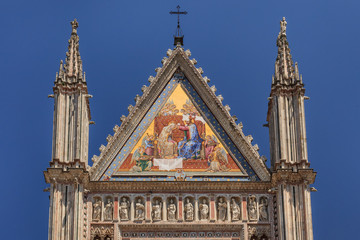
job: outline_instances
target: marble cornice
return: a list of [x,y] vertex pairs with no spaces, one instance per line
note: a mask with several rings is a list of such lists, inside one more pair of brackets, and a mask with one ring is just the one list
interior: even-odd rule
[[65,166],[61,167],[63,168],[48,168],[45,172],[44,170],[44,175],[46,183],[58,183],[69,184],[78,183],[86,185],[89,181],[89,173],[85,170],[82,168],[69,168]]
[[170,223],[166,224],[162,223],[155,224],[157,223],[128,224],[119,224],[120,229],[123,231],[142,231],[140,230],[163,231],[174,230],[178,229],[182,231],[193,231],[191,230],[199,231],[200,228],[202,232],[203,231],[237,231],[241,229],[243,229],[244,225],[240,223],[235,223],[219,224],[215,223],[201,224],[203,223],[198,224],[182,222],[180,223],[176,222],[174,223]]
[[160,192],[186,192],[197,191],[216,192],[223,191],[231,193],[234,192],[238,193],[243,191],[266,192],[272,187],[271,182],[205,182],[188,182],[184,181],[180,182],[165,182],[157,181],[151,182],[147,181],[139,182],[108,182],[92,181],[87,184],[86,188],[92,192],[111,192],[115,191],[120,192],[151,192],[155,193]]

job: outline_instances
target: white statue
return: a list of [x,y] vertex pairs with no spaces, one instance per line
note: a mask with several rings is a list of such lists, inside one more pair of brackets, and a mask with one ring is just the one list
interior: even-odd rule
[[176,220],[176,205],[174,203],[173,199],[170,199],[170,201],[167,209],[168,211],[168,220]]
[[280,34],[286,35],[286,29],[287,23],[284,16],[281,22],[280,20]]
[[226,216],[227,204],[222,197],[219,199],[218,206],[218,220],[224,221],[226,220]]
[[260,197],[259,210],[259,219],[263,221],[267,221],[268,219],[268,202],[267,198],[263,197],[261,199]]
[[256,197],[252,195],[253,196],[249,196],[248,201],[248,210],[249,220],[257,220],[257,206]]
[[97,199],[93,205],[93,220],[99,220],[100,222],[101,218],[102,203],[101,199]]
[[107,204],[106,202],[104,213],[104,220],[110,221],[113,220],[113,203],[110,198],[108,199],[107,200]]
[[159,220],[163,219],[161,217],[162,203],[158,201],[160,200],[155,200],[155,202],[152,207],[152,219],[155,220]]
[[199,206],[200,214],[200,220],[207,220],[208,218],[209,210],[209,206],[207,204],[206,199],[203,199]]
[[125,197],[123,197],[119,207],[120,216],[120,220],[126,221],[129,220],[129,208],[130,204]]
[[136,205],[135,206],[135,218],[138,220],[144,220],[145,214],[145,208],[144,204],[143,204],[141,199],[139,198],[137,201]]
[[194,211],[193,204],[191,203],[189,198],[186,198],[186,203],[184,207],[185,213],[185,220],[188,221],[193,221],[194,219]]
[[238,204],[236,202],[234,198],[232,198],[230,207],[231,211],[231,216],[233,221],[241,220],[240,219],[240,208]]

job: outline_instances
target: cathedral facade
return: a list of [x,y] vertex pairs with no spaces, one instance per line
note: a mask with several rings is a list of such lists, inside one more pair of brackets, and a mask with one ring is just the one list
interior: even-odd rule
[[149,76],[149,84],[141,87],[142,95],[135,96],[135,104],[128,106],[129,115],[121,117],[121,124],[113,126],[114,133],[107,136],[107,146],[100,145],[100,155],[91,157],[92,165],[88,164],[89,125],[92,124],[89,101],[92,96],[88,92],[86,80],[79,51],[78,22],[71,22],[72,30],[65,62],[61,62],[53,87],[54,109],[52,156],[49,168],[44,172],[45,180],[50,185],[49,240],[127,240],[158,239],[267,240],[271,239],[288,240],[313,240],[310,193],[316,174],[310,167],[308,159],[304,110],[305,90],[297,63],[293,64],[286,33],[286,20],[280,21],[280,32],[276,41],[278,53],[275,63],[275,72],[272,78],[267,116],[270,141],[270,169],[265,165],[266,158],[258,153],[259,147],[252,144],[252,135],[244,136],[242,123],[237,123],[237,117],[230,114],[230,107],[222,104],[223,97],[216,94],[216,87],[209,85],[210,79],[203,76],[203,70],[196,67],[196,60],[191,58],[191,52],[182,48],[182,40],[175,43],[175,48],[167,51],[167,56],[162,59],[162,67],[156,68],[156,76]]

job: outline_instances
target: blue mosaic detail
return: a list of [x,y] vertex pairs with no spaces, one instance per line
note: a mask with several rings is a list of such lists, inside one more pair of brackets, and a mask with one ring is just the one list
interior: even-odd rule
[[217,133],[222,142],[224,143],[235,158],[234,160],[239,162],[248,175],[248,177],[186,177],[185,181],[249,181],[249,179],[258,181],[260,180],[233,142],[221,126],[215,117],[187,79],[178,80],[173,78],[168,84],[163,91],[144,118],[143,119],[138,127],[128,140],[100,180],[105,181],[175,181],[174,177],[142,177],[112,176],[119,168],[144,133],[156,116],[179,82],[185,88],[192,98],[194,103],[200,110],[207,121]]

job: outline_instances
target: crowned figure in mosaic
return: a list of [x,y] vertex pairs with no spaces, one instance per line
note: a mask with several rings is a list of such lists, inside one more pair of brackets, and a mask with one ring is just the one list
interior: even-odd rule
[[199,133],[197,127],[195,123],[195,116],[190,115],[189,120],[185,122],[185,126],[178,125],[178,129],[184,131],[184,136],[183,140],[179,142],[178,147],[179,153],[179,157],[187,159],[196,159],[200,158],[200,156],[201,144],[203,140],[199,135]]

